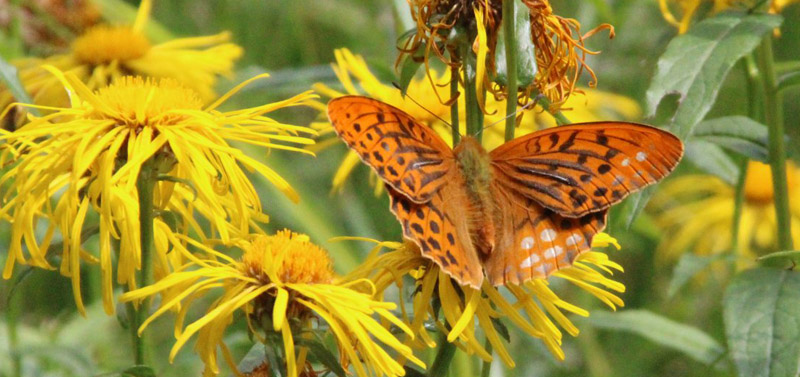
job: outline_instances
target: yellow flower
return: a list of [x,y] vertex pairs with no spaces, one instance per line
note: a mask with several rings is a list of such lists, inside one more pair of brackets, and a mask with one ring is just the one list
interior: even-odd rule
[[[703,9],[704,4],[711,6],[711,14],[718,13],[730,9],[751,9],[756,6],[758,6],[761,2],[753,0],[659,0],[659,6],[663,16],[666,21],[677,28],[679,33],[682,34],[689,30],[692,21],[698,10]],[[781,13],[784,8],[793,3],[797,3],[799,0],[775,0],[770,2],[769,12],[774,14]]]
[[[658,249],[659,255],[663,258],[673,259],[688,251],[702,255],[716,254],[728,251],[732,247],[731,243],[735,195],[735,188],[713,176],[697,174],[681,176],[663,183],[651,202],[650,207],[656,215],[654,218],[658,224],[669,236],[664,238]],[[755,257],[765,252],[773,251],[777,244],[777,228],[773,201],[772,180],[770,167],[763,163],[751,161],[748,165],[738,237],[739,253],[744,257],[752,261]],[[796,243],[800,241],[800,169],[790,162],[787,166],[787,171],[792,221],[792,235]]]
[[[587,317],[589,312],[563,300],[551,290],[547,279],[534,279],[520,285],[509,284],[505,286],[508,295],[501,293],[501,287],[494,287],[486,280],[480,290],[460,285],[439,269],[435,263],[421,255],[418,248],[412,243],[381,242],[377,245],[363,265],[347,276],[353,279],[370,278],[380,296],[393,283],[403,292],[403,277],[408,274],[416,279],[413,300],[413,319],[408,317],[406,308],[402,307],[404,318],[418,339],[408,339],[408,343],[418,347],[422,346],[435,347],[435,342],[424,326],[426,321],[432,320],[438,330],[447,335],[447,339],[469,354],[474,354],[486,361],[492,360],[492,356],[484,347],[476,334],[476,323],[503,362],[512,368],[515,364],[500,335],[495,320],[505,318],[529,336],[540,338],[554,356],[563,361],[565,355],[561,349],[562,333],[558,326],[571,335],[578,335],[578,329],[563,313],[568,312]],[[601,252],[589,251],[580,255],[571,267],[557,271],[552,276],[568,281],[598,298],[613,309],[624,304],[620,298],[609,291],[624,292],[624,285],[605,276],[601,271],[612,274],[612,270],[623,271],[621,266],[609,260],[607,255]],[[594,238],[592,247],[619,246],[614,238],[602,233]],[[384,247],[392,250],[383,254],[378,253]],[[434,307],[434,297],[438,297],[438,309]],[[443,319],[438,317],[437,310],[441,311]]]
[[[434,88],[426,83],[425,79],[412,79],[407,91],[408,95],[403,97],[397,88],[383,83],[372,73],[362,57],[353,54],[347,49],[335,50],[336,63],[332,65],[333,69],[344,88],[344,93],[321,84],[315,84],[314,89],[325,97],[333,98],[348,94],[366,95],[392,105],[406,112],[420,122],[436,130],[447,143],[451,143],[451,129],[442,120],[450,122],[450,108],[440,103],[437,99]],[[572,122],[585,122],[612,119],[637,119],[641,112],[637,103],[632,99],[611,93],[585,88],[583,96],[573,96],[563,106],[562,110],[566,111]],[[504,131],[502,121],[504,117],[505,101],[496,101],[493,96],[487,96],[486,108],[491,112],[485,116],[485,124],[495,126],[485,129],[483,137],[484,146],[490,150],[504,143]],[[517,130],[517,136],[556,125],[556,120],[539,106],[533,109],[525,111]],[[362,163],[355,152],[350,151],[335,175],[333,185],[335,189],[341,189],[354,168]],[[315,146],[318,150],[329,146],[337,142],[333,129],[327,121],[314,124],[314,128],[320,130],[321,137],[326,139]],[[440,84],[449,81],[449,73],[439,74],[431,70],[433,81]],[[459,126],[462,134],[466,132],[465,126],[462,122]],[[383,185],[376,185],[376,193],[382,192]],[[377,182],[377,177],[372,173],[370,182]],[[318,105],[320,112],[325,113],[325,106]],[[459,109],[465,109],[462,97]],[[465,114],[461,113],[458,119],[465,119]],[[421,106],[412,101],[420,102]]]
[[[238,46],[229,42],[231,34],[226,32],[211,36],[181,38],[161,43],[155,43],[147,38],[144,32],[152,0],[143,0],[133,26],[119,26],[99,25],[89,29],[74,41],[69,52],[44,58],[28,58],[11,61],[19,70],[20,79],[35,104],[50,106],[67,106],[69,102],[60,82],[44,69],[43,65],[52,65],[65,72],[72,72],[92,90],[101,88],[125,75],[133,75],[158,78],[171,78],[199,93],[203,102],[214,99],[214,86],[219,75],[231,75],[234,62],[242,55],[243,50]],[[0,109],[4,109],[13,99],[11,92],[0,86]]]
[[[198,333],[196,349],[206,366],[204,376],[220,373],[217,363],[217,346],[221,349],[226,360],[235,371],[235,362],[222,340],[226,328],[233,320],[234,313],[240,308],[245,315],[251,330],[259,337],[253,326],[261,324],[265,332],[281,332],[288,376],[295,377],[311,368],[305,362],[308,349],[302,346],[295,350],[294,336],[308,336],[313,332],[333,333],[345,368],[351,363],[358,377],[373,375],[399,376],[404,374],[403,368],[378,342],[407,359],[423,367],[423,363],[413,355],[411,348],[401,343],[372,316],[376,315],[412,337],[410,329],[392,314],[395,304],[373,300],[369,294],[353,290],[353,286],[370,286],[366,280],[343,282],[335,277],[331,269],[331,261],[326,252],[310,242],[307,236],[284,230],[273,236],[260,235],[240,243],[244,253],[240,262],[182,236],[171,235],[182,238],[205,252],[206,259],[198,258],[181,246],[177,249],[192,261],[155,284],[123,295],[121,301],[139,300],[160,293],[164,293],[161,307],[140,327],[140,332],[153,320],[169,310],[180,309],[176,322],[176,342],[170,354],[170,361],[193,334]],[[184,308],[217,286],[223,288],[224,294],[213,303],[204,316],[183,328],[187,312]]]
[[239,142],[266,148],[278,148],[310,153],[302,149],[281,143],[311,144],[313,140],[298,136],[297,132],[314,133],[311,129],[283,124],[263,115],[284,107],[304,105],[317,96],[307,92],[280,102],[225,112],[217,110],[218,106],[249,82],[265,75],[247,81],[206,107],[197,93],[170,79],[152,80],[125,76],[108,87],[92,92],[76,75],[49,69],[70,92],[72,106],[64,108],[24,105],[49,110],[50,114],[34,118],[14,132],[0,131],[0,142],[6,142],[1,161],[9,160],[14,163],[0,178],[8,187],[0,201],[0,218],[12,222],[11,243],[3,275],[8,280],[17,262],[52,269],[47,258],[61,235],[61,273],[72,278],[74,294],[78,308],[83,312],[80,290],[80,260],[97,263],[98,258],[81,248],[84,239],[99,233],[99,261],[103,276],[103,296],[106,312],[113,313],[111,249],[113,243],[118,254],[117,282],[135,288],[135,271],[141,268],[138,181],[145,178],[158,181],[154,189],[156,255],[154,259],[156,278],[169,272],[168,258],[177,256],[169,251],[168,235],[173,216],[177,214],[179,231],[205,237],[204,229],[195,217],[195,212],[207,219],[213,229],[225,241],[238,234],[246,234],[260,221],[265,221],[257,193],[240,166],[263,175],[291,198],[297,201],[297,195],[286,181],[267,166],[228,143]]

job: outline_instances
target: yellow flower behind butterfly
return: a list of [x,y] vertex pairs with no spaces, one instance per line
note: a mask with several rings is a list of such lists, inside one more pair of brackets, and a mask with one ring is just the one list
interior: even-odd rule
[[[323,84],[315,84],[314,89],[324,97],[333,98],[350,94],[365,95],[392,105],[404,111],[420,122],[436,130],[449,145],[452,140],[452,131],[445,122],[450,122],[450,107],[440,103],[433,89],[424,78],[414,78],[408,87],[407,96],[403,97],[398,89],[382,82],[372,73],[362,57],[353,54],[347,49],[335,50],[336,62],[332,67],[344,89],[340,91]],[[573,96],[562,106],[572,122],[585,122],[612,119],[637,119],[642,112],[634,100],[620,95],[591,89],[584,89],[584,95]],[[504,143],[504,131],[502,122],[504,118],[505,101],[497,101],[491,96],[487,96],[486,108],[491,113],[485,116],[485,124],[490,126],[484,132],[483,142],[485,147],[490,150]],[[538,106],[533,109],[524,111],[516,133],[518,137],[531,132],[556,125],[555,118]],[[361,163],[355,152],[349,151],[333,178],[334,189],[341,189],[355,167]],[[329,122],[314,123],[314,128],[320,131],[321,142],[315,146],[317,151],[339,142]],[[438,74],[434,70],[431,74],[435,83],[444,84],[449,81],[449,73]],[[382,192],[383,184],[377,184],[377,177],[371,173],[370,178],[378,193]],[[327,109],[322,103],[317,108],[323,115]],[[466,132],[465,123],[459,124],[461,135]],[[458,118],[464,120],[465,114],[461,113]],[[462,111],[465,107],[462,101],[459,107]]]
[[[11,242],[2,277],[10,278],[17,263],[55,270],[49,259],[55,251],[61,255],[60,273],[72,279],[74,296],[79,310],[84,313],[80,290],[81,262],[99,263],[102,274],[102,293],[105,311],[113,314],[112,246],[116,256],[116,280],[130,289],[136,288],[136,271],[142,268],[139,215],[141,199],[136,186],[144,180],[154,183],[152,205],[156,211],[154,230],[156,252],[153,261],[156,278],[164,277],[180,256],[170,251],[169,234],[175,231],[226,239],[258,229],[258,223],[266,221],[257,192],[242,168],[261,174],[292,199],[297,200],[297,194],[288,183],[269,167],[232,146],[231,142],[244,143],[263,148],[277,148],[310,153],[298,147],[314,142],[301,134],[315,134],[311,129],[281,123],[265,115],[281,108],[306,105],[316,98],[310,91],[282,101],[249,108],[221,111],[216,108],[250,81],[267,76],[258,76],[241,84],[211,104],[205,105],[199,94],[171,79],[156,80],[125,76],[104,88],[92,92],[75,74],[46,67],[70,93],[71,106],[65,108],[24,105],[48,111],[46,115],[34,117],[14,132],[0,131],[0,144],[5,142],[0,161],[7,168],[0,177],[0,186],[7,186],[0,200],[0,219],[11,222]],[[96,257],[82,247],[84,240],[99,236],[99,253]],[[207,235],[197,216],[207,219],[213,232]]]
[[[664,19],[670,24],[677,28],[680,34],[685,33],[690,27],[698,12],[704,8],[709,7],[712,14],[721,12],[730,9],[736,9],[747,10],[759,5],[761,2],[754,0],[659,0],[659,6]],[[775,14],[781,13],[783,9],[787,6],[798,2],[798,0],[775,0],[770,1],[769,12]]]
[[[331,268],[332,262],[327,252],[310,242],[308,236],[284,230],[272,236],[260,235],[237,242],[244,252],[239,261],[190,239],[175,234],[204,252],[204,257],[199,257],[182,247],[177,248],[191,262],[154,285],[124,294],[121,301],[140,300],[159,293],[163,294],[162,305],[140,328],[140,332],[152,321],[168,311],[177,309],[178,315],[175,321],[177,340],[170,354],[170,361],[193,335],[199,335],[195,348],[205,364],[205,376],[218,374],[217,348],[221,349],[223,356],[232,369],[236,370],[236,363],[223,341],[225,330],[233,321],[234,313],[242,311],[255,338],[262,338],[257,329],[263,323],[263,332],[280,332],[285,355],[287,377],[315,375],[306,362],[309,349],[295,341],[295,337],[313,337],[315,332],[332,334],[339,349],[341,363],[346,368],[351,365],[357,376],[400,376],[405,374],[403,367],[386,350],[390,350],[424,368],[424,363],[414,356],[410,347],[402,343],[376,319],[393,324],[400,331],[413,338],[411,330],[391,313],[396,304],[376,300],[369,294],[354,289],[373,290],[370,282],[364,279],[345,282],[335,276]],[[213,302],[204,316],[184,327],[187,311],[183,305],[191,305],[218,287],[223,291],[222,296]]]
[[[74,74],[92,90],[104,87],[115,80],[126,75],[161,78],[171,78],[197,92],[204,103],[215,98],[214,87],[219,75],[231,76],[234,63],[243,53],[242,48],[230,42],[230,33],[226,32],[210,36],[180,38],[160,43],[153,42],[144,32],[152,4],[152,0],[142,0],[134,25],[124,26],[98,25],[87,30],[74,41],[69,52],[42,58],[26,58],[10,61],[18,69],[21,82],[36,104],[61,107],[69,105],[68,99],[60,82],[42,66],[49,65],[54,66],[60,70]],[[0,85],[0,111],[13,101],[10,91]]]
[[[703,255],[711,255],[730,251],[731,243],[735,197],[735,188],[716,177],[702,174],[682,175],[663,183],[649,205],[654,214],[655,222],[671,236],[664,238],[657,251],[662,259],[674,259],[687,252]],[[757,256],[774,250],[777,244],[777,226],[774,209],[771,171],[769,165],[752,161],[748,165],[744,189],[744,198],[738,235],[739,255],[752,262]],[[800,168],[790,162],[786,165],[792,227],[791,232],[795,243],[800,243]]]
[[[443,272],[433,261],[422,256],[417,246],[412,243],[380,242],[360,267],[347,276],[351,279],[368,278],[373,281],[379,296],[390,286],[395,285],[403,292],[403,277],[410,274],[415,280],[412,308],[413,319],[405,306],[401,307],[406,321],[415,335],[416,339],[408,339],[407,343],[416,347],[436,347],[436,343],[425,326],[426,322],[432,321],[438,330],[447,335],[447,341],[451,342],[470,355],[476,355],[484,361],[492,361],[491,350],[486,350],[476,329],[481,330],[497,355],[509,368],[515,365],[495,321],[503,317],[529,336],[539,338],[556,358],[563,360],[565,356],[561,347],[563,335],[562,330],[575,337],[580,330],[566,317],[565,312],[588,317],[588,311],[561,299],[550,287],[548,279],[533,279],[520,285],[508,284],[504,288],[492,286],[486,279],[480,290],[460,285]],[[553,273],[552,277],[565,280],[596,297],[611,308],[621,307],[625,303],[613,292],[625,292],[625,285],[606,277],[623,268],[608,258],[607,254],[590,250],[580,255],[572,266]],[[615,239],[604,233],[594,236],[592,247],[620,246]],[[434,307],[434,297],[438,297],[439,307]],[[384,247],[391,251],[379,254]],[[437,315],[440,310],[442,319]]]

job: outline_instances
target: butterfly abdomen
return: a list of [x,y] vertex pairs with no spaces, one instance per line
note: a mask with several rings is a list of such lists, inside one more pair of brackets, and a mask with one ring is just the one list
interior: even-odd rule
[[489,257],[495,243],[494,205],[489,188],[492,179],[491,172],[491,161],[489,155],[476,139],[469,137],[464,137],[461,142],[454,150],[459,168],[464,178],[466,191],[468,195],[469,207],[467,211],[469,217],[468,221],[473,245],[480,251],[481,258]]

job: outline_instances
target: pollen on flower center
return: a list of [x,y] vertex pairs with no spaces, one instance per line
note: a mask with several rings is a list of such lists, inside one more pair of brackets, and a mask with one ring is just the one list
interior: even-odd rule
[[177,81],[170,79],[155,80],[151,79],[145,80],[139,77],[125,76],[106,87],[100,89],[96,92],[97,100],[104,106],[95,106],[90,116],[99,119],[115,119],[118,124],[138,128],[145,126],[176,124],[187,117],[180,113],[176,110],[199,110],[203,108],[203,103],[199,95],[194,91],[181,85]]
[[116,61],[122,62],[139,58],[145,55],[151,47],[149,42],[145,36],[140,32],[135,31],[129,27],[125,27],[103,25],[92,28],[80,37],[74,41],[72,48],[74,55],[80,62],[92,65],[97,65],[106,64]]
[[[763,204],[769,204],[773,202],[774,194],[772,183],[772,173],[769,165],[759,162],[751,161],[748,165],[747,174],[745,180],[745,197],[748,202]],[[799,184],[795,166],[791,162],[787,162],[787,181],[790,191]]]
[[246,250],[242,258],[242,271],[245,275],[262,280],[268,280],[268,270],[272,270],[282,283],[330,283],[333,277],[332,262],[327,252],[318,246],[310,242],[308,236],[292,232],[284,229],[273,236],[257,236]]

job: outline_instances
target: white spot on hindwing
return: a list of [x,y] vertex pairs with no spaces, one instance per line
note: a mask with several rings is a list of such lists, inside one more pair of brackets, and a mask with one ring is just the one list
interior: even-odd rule
[[563,248],[559,246],[555,246],[545,250],[544,253],[545,258],[550,259],[556,258],[558,256],[563,253]]
[[621,163],[622,166],[625,167],[629,165],[630,164],[630,160],[629,158],[625,158]]
[[644,161],[646,158],[646,153],[639,151],[636,155],[636,160],[639,161]]
[[572,246],[576,245],[583,240],[582,236],[578,234],[573,234],[566,238],[566,245],[568,246]]
[[524,250],[529,250],[534,246],[535,242],[534,243],[534,238],[530,236],[523,238],[520,244],[520,247]]
[[524,259],[520,265],[520,268],[528,268],[536,264],[540,261],[540,257],[536,254],[535,253],[530,255],[525,259]]
[[542,231],[540,235],[541,240],[546,242],[550,242],[556,239],[557,234],[556,231],[550,228],[547,228]]

